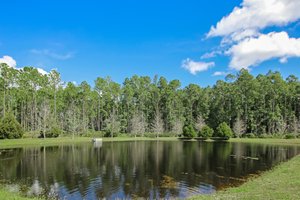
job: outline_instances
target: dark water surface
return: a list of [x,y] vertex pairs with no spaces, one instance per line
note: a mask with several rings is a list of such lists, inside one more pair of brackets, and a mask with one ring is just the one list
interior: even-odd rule
[[8,189],[12,191],[20,191],[29,196],[41,195],[61,199],[73,199],[128,198],[160,198],[187,197],[198,194],[209,194],[226,187],[238,185],[245,182],[245,178],[271,168],[273,166],[294,156],[300,152],[298,147],[290,146],[268,145],[241,143],[201,142],[181,141],[137,141],[135,142],[106,142],[95,145],[89,143],[78,145],[72,145],[48,147],[35,147],[0,150],[0,182],[9,183]]

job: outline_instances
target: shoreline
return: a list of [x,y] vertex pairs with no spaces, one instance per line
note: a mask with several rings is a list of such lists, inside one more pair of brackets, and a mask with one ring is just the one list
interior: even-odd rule
[[201,200],[222,199],[229,200],[234,199],[241,200],[239,199],[248,200],[275,199],[289,199],[293,200],[299,198],[300,194],[299,187],[300,189],[300,170],[298,166],[300,165],[300,155],[298,155],[285,162],[283,162],[275,166],[271,169],[262,173],[262,174],[256,177],[251,178],[247,181],[241,185],[237,187],[232,187],[222,190],[210,195],[197,195],[188,199],[195,200]]
[[[12,139],[8,139],[0,140],[0,149],[11,148],[16,148],[42,146],[52,146],[72,144],[76,144],[88,142],[92,142],[93,137],[75,137],[74,139],[71,137],[59,137],[57,138],[48,138],[44,139],[40,138],[32,138]],[[266,138],[232,138],[225,142],[238,143],[255,143],[260,144],[281,145],[289,145],[300,146],[300,139],[288,139]],[[157,138],[143,137],[118,137],[112,138],[108,137],[106,138],[102,138],[102,142],[114,142],[137,141],[181,141],[176,137],[161,137]],[[195,140],[187,140],[190,142],[200,142]],[[208,140],[206,142],[216,142],[218,141]]]

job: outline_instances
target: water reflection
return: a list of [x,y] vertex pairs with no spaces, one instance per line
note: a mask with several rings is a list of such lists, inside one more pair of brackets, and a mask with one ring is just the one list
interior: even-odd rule
[[42,195],[50,197],[58,197],[62,199],[81,199],[118,198],[133,198],[137,197],[156,198],[185,197],[197,194],[208,194],[225,187],[241,184],[246,176],[268,169],[278,162],[285,161],[298,153],[298,147],[294,147],[237,143],[213,143],[182,141],[167,142],[157,141],[140,142],[108,142],[97,144],[71,145],[65,146],[30,148],[22,148],[10,150],[1,150],[0,159],[0,179],[14,183],[14,190],[22,191],[29,196],[37,196]]

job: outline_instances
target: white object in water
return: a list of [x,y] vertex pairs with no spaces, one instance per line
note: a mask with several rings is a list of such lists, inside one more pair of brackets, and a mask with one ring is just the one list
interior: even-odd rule
[[102,138],[94,138],[93,137],[92,142],[102,142]]

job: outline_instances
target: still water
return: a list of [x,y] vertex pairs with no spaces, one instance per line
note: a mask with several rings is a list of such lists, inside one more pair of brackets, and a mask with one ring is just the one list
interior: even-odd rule
[[28,196],[41,196],[58,199],[69,199],[134,198],[172,198],[176,197],[183,198],[199,194],[209,194],[221,189],[238,185],[244,182],[247,177],[257,174],[269,169],[273,166],[294,156],[300,152],[299,147],[286,146],[220,142],[164,141],[138,141],[134,142],[106,142],[95,145],[88,143],[77,145],[72,145],[49,147],[37,147],[0,150],[0,182],[7,184],[8,190],[21,192]]

